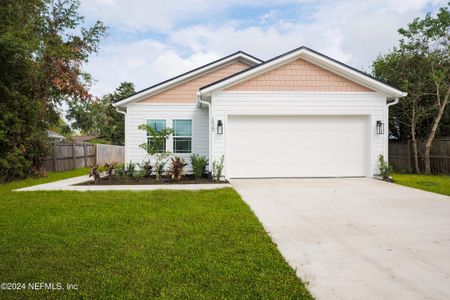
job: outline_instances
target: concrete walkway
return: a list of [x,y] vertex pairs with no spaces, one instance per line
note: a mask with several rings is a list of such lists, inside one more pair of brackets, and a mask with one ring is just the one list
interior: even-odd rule
[[319,299],[450,299],[450,197],[371,179],[264,179],[232,180],[232,184],[250,206],[264,226],[286,259],[296,270],[298,276],[308,282],[311,292]]
[[166,184],[144,185],[92,185],[78,186],[74,184],[82,183],[93,179],[86,175],[53,182],[44,184],[27,187],[15,190],[16,191],[50,191],[59,190],[82,191],[110,191],[114,190],[118,191],[122,191],[126,190],[131,191],[139,191],[162,190],[160,189],[169,190],[197,190],[216,189],[228,187],[232,186],[226,183],[222,184]]

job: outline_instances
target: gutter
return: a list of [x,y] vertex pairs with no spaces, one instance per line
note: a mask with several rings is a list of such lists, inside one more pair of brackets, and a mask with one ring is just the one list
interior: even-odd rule
[[199,103],[199,107],[201,107],[203,104],[207,106],[208,108],[208,123],[209,139],[208,160],[208,168],[211,173],[212,171],[212,167],[211,169],[212,161],[212,137],[213,129],[212,131],[209,127],[211,126],[212,122],[212,118],[211,103],[210,103],[206,101],[202,100],[202,93],[197,91],[197,98]]
[[121,109],[117,106],[116,108],[115,106],[115,110],[120,113],[124,115],[126,115],[126,112],[122,110],[119,110]]

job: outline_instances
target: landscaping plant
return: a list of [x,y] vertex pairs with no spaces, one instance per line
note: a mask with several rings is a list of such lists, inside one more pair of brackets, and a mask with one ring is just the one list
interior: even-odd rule
[[123,177],[125,174],[125,167],[123,163],[119,163],[119,165],[118,163],[115,169],[115,174],[121,177]]
[[223,155],[218,159],[216,159],[213,163],[213,180],[218,181],[220,181],[222,176],[222,172],[224,165],[224,155]]
[[164,128],[158,131],[151,126],[147,124],[141,124],[138,128],[146,131],[148,136],[151,137],[151,142],[149,141],[140,145],[140,147],[146,151],[150,155],[155,158],[155,167],[156,179],[160,180],[166,162],[166,158],[172,154],[169,152],[165,151],[164,146],[167,139],[174,131],[170,128]]
[[182,180],[181,179],[184,174],[184,169],[187,164],[184,159],[176,156],[172,158],[171,159],[171,164],[169,169],[169,173],[172,179],[176,181]]
[[385,180],[391,180],[391,175],[390,177],[392,170],[392,166],[389,165],[387,161],[386,162],[383,155],[380,155],[379,157],[379,161],[378,165],[380,172],[380,174],[384,181]]
[[90,172],[89,177],[93,177],[94,178],[94,182],[97,183],[100,179],[100,174],[99,167],[96,163],[96,165],[90,167]]
[[105,163],[105,166],[104,166],[106,170],[108,179],[111,180],[113,175],[115,174],[115,168],[117,167],[118,163],[119,162],[112,162],[110,163]]
[[198,154],[192,154],[190,158],[193,172],[195,179],[200,179],[203,175],[204,174],[209,161],[205,156],[201,156]]
[[151,174],[152,176],[153,167],[150,160],[146,161],[145,161],[140,164],[139,163],[139,167],[143,172],[143,177],[146,178],[150,178]]
[[135,174],[136,166],[136,164],[131,161],[126,165],[126,167],[124,172],[126,176],[130,178],[134,178]]

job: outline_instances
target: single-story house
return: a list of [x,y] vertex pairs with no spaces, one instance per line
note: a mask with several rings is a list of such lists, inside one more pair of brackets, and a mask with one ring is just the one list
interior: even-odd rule
[[137,129],[140,124],[147,123],[155,128],[170,127],[175,131],[165,144],[166,150],[189,161],[190,153],[197,153],[210,159],[210,170],[214,161],[224,156],[224,178],[289,177],[334,177],[359,176],[370,177],[379,172],[377,164],[380,155],[388,156],[388,108],[399,100],[405,93],[360,71],[306,47],[301,47],[265,61],[240,51],[145,89],[115,103],[116,110],[125,114],[125,161],[140,162],[149,158],[144,150],[138,146],[148,139],[145,131]]

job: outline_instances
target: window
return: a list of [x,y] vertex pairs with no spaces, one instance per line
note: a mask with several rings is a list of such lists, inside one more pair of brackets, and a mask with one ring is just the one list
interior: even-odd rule
[[[160,131],[166,127],[166,121],[164,120],[147,120],[147,124],[159,132]],[[162,153],[166,151],[166,140],[164,140],[162,144],[163,145],[160,145],[159,153]],[[152,140],[152,136],[148,134],[147,135],[149,145],[153,142]]]
[[192,120],[173,120],[173,153],[191,153],[192,147]]

